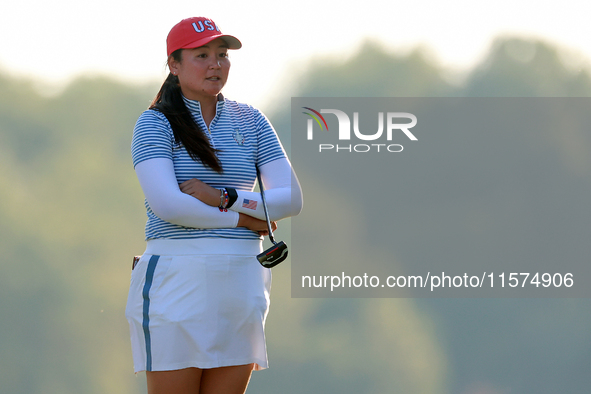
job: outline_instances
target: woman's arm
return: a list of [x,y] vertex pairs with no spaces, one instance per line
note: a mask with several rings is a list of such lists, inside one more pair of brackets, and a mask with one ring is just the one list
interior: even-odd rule
[[[173,163],[170,159],[160,158],[155,158],[139,162],[135,168],[142,189],[152,211],[160,218],[171,223],[187,227],[202,228],[224,228],[245,227],[262,235],[268,235],[267,222],[247,215],[230,211],[222,211],[215,207],[210,206],[180,191],[174,171]],[[277,226],[273,221],[271,229],[276,230]]]
[[[298,179],[287,158],[282,158],[263,165],[259,168],[265,191],[264,191],[270,220],[276,221],[289,217],[298,215],[301,211],[303,204],[303,198],[301,188]],[[237,212],[246,214],[265,221],[264,207],[263,209],[261,194],[258,192],[254,192],[238,190],[238,199],[230,209]],[[255,209],[247,207],[257,206]],[[255,200],[256,204],[251,203]],[[248,200],[249,204],[244,201]]]
[[[265,189],[265,198],[269,212],[270,220],[275,221],[299,214],[302,208],[303,200],[301,189],[298,179],[287,158],[281,158],[268,163],[259,168]],[[248,215],[261,220],[265,220],[265,216],[260,193],[241,190],[237,190],[238,198],[229,210]],[[182,192],[189,194],[210,206],[218,206],[220,202],[220,191],[196,179],[192,179],[181,184],[180,188]]]
[[224,212],[215,207],[210,206],[180,191],[175,174],[172,160],[163,158],[155,158],[140,162],[135,168],[136,173],[145,196],[152,211],[160,218],[171,223],[187,227],[202,228],[232,228],[237,227],[239,216],[236,212]]

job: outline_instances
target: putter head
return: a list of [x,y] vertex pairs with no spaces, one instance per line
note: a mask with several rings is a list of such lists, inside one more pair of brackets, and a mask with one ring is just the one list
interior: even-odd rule
[[278,243],[274,244],[274,245],[257,256],[257,258],[263,267],[270,268],[275,266],[283,261],[287,258],[288,252],[287,246],[282,240]]

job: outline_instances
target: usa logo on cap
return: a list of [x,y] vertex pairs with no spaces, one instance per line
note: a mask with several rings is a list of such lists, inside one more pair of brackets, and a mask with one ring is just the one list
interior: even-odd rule
[[167,55],[169,56],[175,51],[179,49],[187,49],[199,47],[205,45],[209,42],[217,38],[222,38],[227,44],[229,49],[237,49],[241,48],[242,44],[236,37],[223,34],[215,22],[208,18],[202,17],[195,17],[185,19],[175,25],[168,34],[167,41]]

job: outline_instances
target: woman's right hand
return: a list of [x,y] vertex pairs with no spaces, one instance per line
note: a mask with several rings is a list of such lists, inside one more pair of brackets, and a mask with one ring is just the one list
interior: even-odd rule
[[[237,227],[245,227],[253,231],[257,232],[261,235],[268,235],[268,229],[266,221],[260,220],[242,213],[239,213],[239,218],[238,222]],[[277,228],[277,222],[273,221],[272,220],[271,225],[272,231],[275,231]]]

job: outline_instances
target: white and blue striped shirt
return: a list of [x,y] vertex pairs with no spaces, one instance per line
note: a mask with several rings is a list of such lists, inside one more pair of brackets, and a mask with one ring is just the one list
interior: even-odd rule
[[[148,110],[141,114],[134,128],[131,150],[134,167],[143,161],[155,158],[165,158],[173,161],[176,178],[179,184],[194,177],[216,188],[231,187],[241,190],[253,191],[256,181],[256,168],[286,156],[275,131],[266,117],[259,111],[251,106],[225,99],[217,101],[216,114],[208,130],[202,116],[199,101],[184,100],[198,126],[207,133],[211,146],[218,150],[217,156],[222,163],[223,173],[218,173],[191,158],[182,144],[175,142],[173,131],[165,115],[155,110]],[[146,200],[145,204],[148,218],[146,225],[146,239],[177,239],[217,237],[239,239],[260,239],[257,233],[242,227],[236,228],[208,228],[202,229],[177,225],[163,220],[156,216]]]

